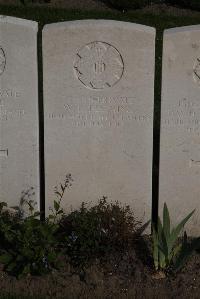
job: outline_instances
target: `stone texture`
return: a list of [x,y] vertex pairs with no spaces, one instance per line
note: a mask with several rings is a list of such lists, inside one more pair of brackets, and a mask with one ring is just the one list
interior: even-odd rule
[[199,99],[200,85],[200,26],[190,26],[188,27],[176,28],[164,31],[163,62],[162,89],[161,134],[160,157],[160,214],[163,207],[163,203],[166,202],[172,215],[173,223],[180,221],[185,216],[194,209],[196,209],[195,214],[186,226],[190,235],[200,235],[200,103]]
[[110,201],[119,201],[125,204],[129,204],[134,210],[136,217],[143,221],[149,219],[151,215],[152,149],[154,79],[155,29],[140,25],[116,21],[94,20],[86,20],[46,25],[43,32],[44,90],[45,132],[46,199],[47,214],[55,196],[53,187],[63,181],[66,173],[71,173],[74,180],[72,187],[65,195],[63,199],[63,204],[66,209],[79,207],[82,201],[94,203],[103,196],[107,196]]
[[37,62],[37,33],[38,27],[36,22],[10,17],[0,16],[0,201],[6,201],[10,207],[18,205],[23,193],[28,192],[28,189],[30,194],[35,193],[31,198],[39,203],[39,165],[38,110],[38,85]]

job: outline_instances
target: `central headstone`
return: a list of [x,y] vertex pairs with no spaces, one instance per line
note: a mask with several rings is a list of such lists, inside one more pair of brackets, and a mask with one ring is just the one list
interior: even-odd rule
[[26,194],[26,198],[32,199],[37,202],[37,208],[39,208],[39,135],[38,108],[38,84],[37,61],[37,38],[38,26],[36,22],[10,17],[0,16],[0,201],[7,202],[9,206],[18,206],[21,198]]
[[66,192],[63,203],[66,208],[78,208],[82,201],[94,203],[103,196],[107,196],[108,200],[117,201],[128,204],[134,209],[136,217],[144,221],[151,217],[151,193],[153,122],[154,72],[155,29],[140,25],[122,22],[99,20],[86,20],[46,25],[43,32],[44,90],[45,134],[46,201],[47,214],[55,198],[54,187],[64,180],[65,174],[70,173],[74,180],[72,188]]

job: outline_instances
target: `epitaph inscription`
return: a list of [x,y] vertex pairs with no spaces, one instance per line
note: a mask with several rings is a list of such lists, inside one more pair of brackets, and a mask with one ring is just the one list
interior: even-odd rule
[[84,46],[77,52],[74,65],[75,74],[82,84],[87,87],[93,89],[102,89],[114,86],[121,78],[123,74],[124,69],[124,65],[121,54],[119,52],[116,48],[109,44],[104,42],[95,41]]
[[135,124],[145,125],[147,123],[151,123],[152,119],[152,114],[145,114],[139,109],[135,109],[135,103],[136,99],[133,97],[102,97],[89,97],[91,98],[80,97],[80,101],[76,98],[72,98],[66,99],[66,104],[59,108],[60,112],[56,112],[54,111],[45,113],[47,118],[53,120],[57,120],[59,119],[67,122],[69,126],[76,127],[88,128],[93,127],[103,127],[107,128],[112,127],[118,127],[125,126],[129,123],[135,122]]

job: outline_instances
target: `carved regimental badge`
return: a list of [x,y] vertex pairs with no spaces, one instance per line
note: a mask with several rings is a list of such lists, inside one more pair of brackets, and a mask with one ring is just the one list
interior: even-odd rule
[[0,47],[0,75],[2,75],[5,69],[6,64],[6,60],[5,53],[2,47]]
[[93,89],[102,89],[114,86],[121,78],[123,74],[124,68],[124,64],[121,56],[118,50],[110,44],[103,42],[96,41],[88,44],[81,48],[78,52],[75,60],[74,67],[75,73],[78,79],[87,87]]

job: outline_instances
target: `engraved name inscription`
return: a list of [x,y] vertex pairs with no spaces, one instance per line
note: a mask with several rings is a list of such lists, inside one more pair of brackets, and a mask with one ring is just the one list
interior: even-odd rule
[[194,99],[192,100],[184,98],[178,101],[177,105],[173,107],[167,111],[167,117],[162,120],[162,128],[173,134],[174,134],[180,137],[177,140],[183,139],[181,140],[183,141],[177,144],[175,143],[169,145],[169,150],[178,151],[182,155],[184,154],[189,167],[190,168],[195,168],[200,166],[200,103],[199,99]]
[[85,87],[92,89],[102,89],[114,86],[121,78],[123,74],[124,70],[124,65],[122,57],[118,50],[113,46],[105,42],[95,41],[84,46],[79,50],[76,56],[74,64],[74,68],[76,76]]
[[46,118],[53,120],[62,120],[69,121],[72,126],[79,127],[116,127],[123,126],[131,122],[135,122],[142,125],[150,121],[151,119],[151,115],[146,114],[142,111],[136,108],[134,101],[136,99],[129,97],[121,97],[117,98],[107,97],[92,97],[88,99],[83,98],[77,102],[75,98],[69,98],[59,114],[58,112],[47,113]]
[[184,130],[187,132],[192,133],[196,133],[200,134],[200,103],[198,99],[196,100],[189,100],[185,98],[184,98],[180,100],[179,101],[177,106],[172,108],[167,111],[167,116],[166,118],[162,120],[162,126],[166,127],[175,127],[178,129]]

